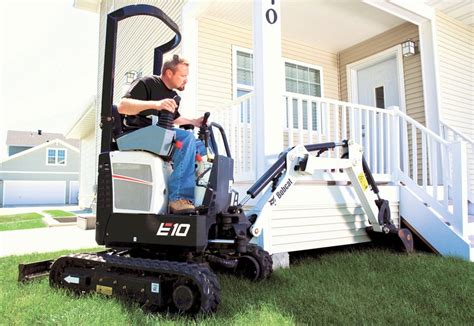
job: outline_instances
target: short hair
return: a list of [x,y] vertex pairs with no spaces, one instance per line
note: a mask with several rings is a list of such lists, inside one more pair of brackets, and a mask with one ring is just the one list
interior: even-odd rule
[[189,62],[184,58],[179,57],[179,55],[175,54],[174,54],[171,60],[165,61],[162,67],[161,73],[162,75],[166,72],[165,71],[169,69],[170,70],[174,73],[176,72],[176,69],[179,64],[183,64],[187,66],[189,65]]

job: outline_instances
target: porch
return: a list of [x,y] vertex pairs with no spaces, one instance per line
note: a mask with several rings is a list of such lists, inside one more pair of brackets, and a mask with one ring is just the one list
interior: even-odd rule
[[[469,219],[468,193],[472,193],[472,186],[469,182],[467,165],[472,145],[451,130],[445,132],[448,137],[440,137],[395,107],[384,109],[319,97],[299,95],[288,92],[282,95],[283,109],[274,113],[282,116],[283,126],[273,126],[282,133],[281,150],[301,144],[332,142],[340,143],[350,138],[364,147],[364,154],[377,182],[387,187],[383,190],[392,202],[393,218],[397,221],[399,216],[414,229],[437,251],[443,254],[452,254],[469,258],[471,254],[470,243],[473,239],[473,223]],[[224,127],[235,163],[234,172],[236,186],[243,196],[247,186],[259,177],[256,167],[257,156],[261,155],[257,150],[259,124],[257,118],[254,94],[250,93],[228,105],[212,110],[212,118]],[[335,205],[348,205],[342,207],[343,211],[353,211],[359,209],[349,186],[349,179],[342,171],[328,170],[304,180],[304,188],[291,198],[295,202],[283,211],[305,210],[305,204],[301,199],[309,189],[325,199],[314,199],[307,206],[312,204],[328,211],[322,203],[335,200]],[[338,149],[320,154],[325,157],[341,157],[341,152]],[[353,222],[362,230],[365,224],[356,218]],[[323,186],[327,189],[319,192],[315,186]],[[275,212],[276,226],[279,217],[282,213]],[[339,185],[338,190],[333,189],[331,185]]]
[[[368,0],[342,3],[319,1],[310,7],[286,1],[255,4],[211,1],[194,11],[188,6],[183,19],[184,35],[196,40],[198,51],[183,50],[183,54],[198,62],[197,71],[203,72],[194,92],[186,99],[198,104],[199,111],[211,111],[213,120],[222,124],[227,133],[235,163],[235,177],[238,185],[249,183],[261,175],[283,149],[302,143],[335,142],[351,139],[363,146],[366,159],[378,182],[395,188],[394,200],[401,217],[440,253],[474,258],[470,244],[474,231],[468,217],[468,196],[473,191],[467,166],[472,147],[455,127],[448,137],[438,131],[445,126],[440,118],[443,109],[438,100],[433,38],[425,36],[432,33],[431,11],[416,14],[402,7],[395,9],[390,1],[381,3]],[[324,171],[305,183],[327,187],[329,182],[347,186],[348,178],[338,171]],[[401,44],[409,39],[416,43],[416,55],[402,56]],[[321,155],[332,157],[341,157],[338,149]],[[187,29],[191,16],[195,18],[195,30]],[[387,63],[393,65],[382,74],[377,69]],[[385,75],[386,79],[375,79],[379,75]],[[309,25],[294,22],[312,22]]]

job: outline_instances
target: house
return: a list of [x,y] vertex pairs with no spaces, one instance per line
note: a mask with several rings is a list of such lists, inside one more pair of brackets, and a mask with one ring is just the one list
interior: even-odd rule
[[0,162],[0,207],[14,205],[73,204],[77,204],[79,185],[78,181],[79,169],[79,142],[75,140],[66,140],[63,135],[54,133],[34,132],[8,130],[6,143],[8,150],[9,156]]
[[[192,116],[209,110],[212,117],[226,128],[235,161],[236,187],[242,191],[260,176],[282,150],[297,144],[330,141],[337,142],[350,138],[363,145],[367,161],[390,201],[394,220],[400,219],[439,253],[474,260],[474,175],[474,102],[473,9],[469,2],[377,0],[323,1],[164,1],[135,1],[152,5],[162,10],[181,27],[182,43],[175,51],[188,58],[191,64],[187,90],[182,93],[181,113]],[[333,182],[348,180],[343,174],[328,171],[315,180],[306,180],[278,210],[267,224],[268,235],[259,240],[269,252],[285,256],[286,252],[370,241],[365,233],[366,219],[350,187]],[[119,23],[114,98],[119,99],[130,77],[152,73],[154,47],[167,41],[173,36],[167,27],[150,17],[133,17]],[[103,66],[106,14],[130,3],[116,0],[75,0],[75,7],[100,14],[100,72]],[[100,76],[98,82],[98,103],[100,103],[102,81]],[[97,107],[96,125],[100,120],[100,107]],[[338,157],[339,151],[324,154]],[[94,137],[100,140],[100,129]]]

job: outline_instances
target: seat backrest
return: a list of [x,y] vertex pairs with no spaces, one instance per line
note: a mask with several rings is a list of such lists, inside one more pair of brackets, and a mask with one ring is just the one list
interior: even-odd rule
[[113,124],[112,135],[114,140],[115,140],[122,135],[124,131],[123,124],[123,119],[122,115],[118,112],[117,107],[116,105],[112,105],[112,112]]

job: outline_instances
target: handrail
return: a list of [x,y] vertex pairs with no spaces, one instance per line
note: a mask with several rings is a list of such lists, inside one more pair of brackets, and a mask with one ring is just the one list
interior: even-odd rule
[[345,102],[333,99],[323,97],[319,97],[288,92],[284,92],[283,96],[288,97],[296,97],[313,101],[318,101],[325,102],[338,105],[351,106],[363,109],[370,111],[381,113],[385,112],[385,109],[378,108],[365,105],[347,102]]
[[400,111],[401,110],[392,110],[392,112],[396,111],[395,115],[396,114],[405,119],[410,123],[414,125],[419,129],[428,134],[436,140],[441,143],[445,145],[449,145],[451,143],[449,142],[438,135],[431,130],[421,124],[409,116],[405,113]]
[[465,141],[471,144],[474,144],[474,140],[468,136],[458,130],[446,123],[442,121],[440,121],[440,123],[441,127],[446,128],[452,131],[453,133],[454,134],[460,137]]
[[232,106],[234,106],[250,99],[254,97],[254,95],[253,91],[245,95],[239,97],[233,100],[227,102],[219,106],[217,106],[216,105],[215,110],[219,111],[227,109]]

